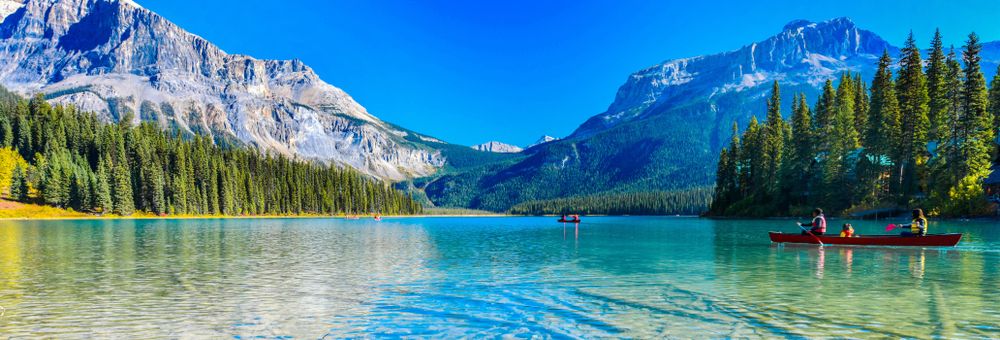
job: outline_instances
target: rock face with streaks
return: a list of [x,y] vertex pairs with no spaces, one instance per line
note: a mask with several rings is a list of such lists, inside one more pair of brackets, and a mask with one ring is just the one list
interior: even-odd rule
[[211,135],[218,140],[241,143],[284,155],[345,165],[384,179],[396,180],[432,174],[446,162],[438,150],[425,144],[421,140],[437,141],[390,125],[371,115],[345,92],[321,80],[308,66],[297,60],[260,60],[244,55],[228,54],[204,39],[185,31],[169,21],[129,0],[0,0],[0,84],[25,95],[41,93],[54,102],[72,104],[113,121],[129,117],[135,121],[151,121],[189,133]]
[[491,141],[481,144],[472,146],[472,148],[479,151],[501,153],[515,153],[523,151],[520,147],[508,144],[497,141]]

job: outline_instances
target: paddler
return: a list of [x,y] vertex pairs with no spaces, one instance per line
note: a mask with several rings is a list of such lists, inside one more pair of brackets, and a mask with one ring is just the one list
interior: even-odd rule
[[825,217],[821,208],[815,208],[812,213],[812,222],[804,224],[799,222],[798,225],[802,227],[811,227],[810,232],[802,231],[802,235],[809,235],[810,233],[814,235],[819,236],[824,234],[826,230],[826,221]]
[[[926,235],[928,226],[928,221],[924,214],[923,210],[919,208],[912,210],[911,219],[911,223],[909,224],[900,225],[899,227],[904,229],[900,235],[905,237],[916,236],[922,236]],[[909,230],[905,230],[905,228],[909,228]]]

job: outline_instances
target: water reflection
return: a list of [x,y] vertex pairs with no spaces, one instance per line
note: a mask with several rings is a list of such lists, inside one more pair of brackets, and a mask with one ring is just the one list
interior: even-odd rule
[[[718,221],[688,218],[592,218],[584,225],[560,226],[547,218],[479,218],[386,219],[382,223],[320,219],[135,221],[0,222],[0,306],[7,307],[7,316],[0,320],[0,334],[16,338],[116,337],[139,338],[306,337],[546,337],[723,338],[736,337],[901,337],[994,338],[1000,336],[1000,235],[992,223],[939,224],[935,229],[969,233],[958,249],[903,249],[868,247],[779,246],[768,243],[766,230],[781,229],[783,221]],[[854,224],[860,233],[878,232],[879,224],[862,222]]]
[[[301,220],[200,220],[196,221],[83,221],[70,224],[47,222],[3,222],[0,227],[4,236],[4,258],[19,257],[24,261],[4,261],[0,271],[4,276],[0,282],[15,282],[0,287],[0,304],[8,309],[1,333],[15,337],[106,337],[125,334],[135,337],[196,337],[296,335],[319,338],[332,326],[345,330],[359,325],[337,323],[338,315],[358,316],[372,312],[365,302],[374,298],[384,284],[399,284],[428,277],[421,260],[434,252],[421,229],[395,224],[361,224],[352,226],[365,232],[326,228],[326,222]],[[17,239],[9,235],[33,235]]]
[[854,247],[843,247],[840,249],[841,256],[844,260],[845,267],[846,269],[847,277],[850,278],[853,271],[853,255]]

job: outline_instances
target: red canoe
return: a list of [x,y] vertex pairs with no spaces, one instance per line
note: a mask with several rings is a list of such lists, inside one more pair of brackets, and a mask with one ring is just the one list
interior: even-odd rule
[[[927,247],[946,246],[955,246],[960,240],[963,234],[959,233],[951,233],[949,234],[929,234],[924,236],[910,237],[904,237],[897,235],[861,235],[849,238],[836,236],[817,236],[825,244],[854,245],[889,246],[923,246]],[[781,243],[796,243],[817,244],[817,240],[814,236],[808,235],[775,232],[771,231],[769,235],[772,242]]]
[[559,219],[558,222],[569,223],[579,223],[582,221],[579,219],[574,219],[576,220],[570,219]]

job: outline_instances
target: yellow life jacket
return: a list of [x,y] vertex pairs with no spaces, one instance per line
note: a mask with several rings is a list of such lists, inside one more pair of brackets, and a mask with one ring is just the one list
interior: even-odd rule
[[913,234],[926,234],[928,227],[928,222],[926,218],[920,218],[916,219],[912,219],[910,227]]

